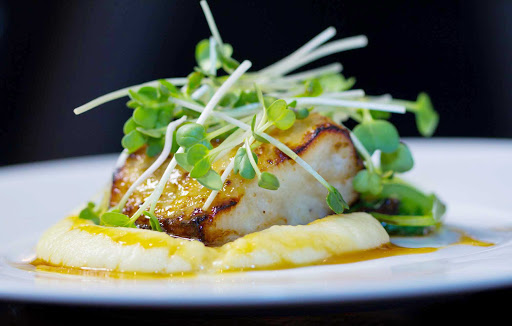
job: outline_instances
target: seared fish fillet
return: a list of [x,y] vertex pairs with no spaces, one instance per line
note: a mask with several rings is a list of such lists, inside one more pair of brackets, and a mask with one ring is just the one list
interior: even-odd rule
[[[275,191],[260,188],[257,183],[257,178],[246,180],[232,172],[207,212],[201,209],[211,191],[189,177],[187,172],[178,167],[171,176],[156,208],[155,213],[163,229],[170,235],[199,240],[210,246],[218,246],[250,233],[268,228],[273,225],[302,225],[331,214],[325,200],[328,191],[300,166],[271,144],[262,144],[254,150],[258,158],[258,165],[261,170],[273,173],[280,180],[280,188]],[[327,118],[318,114],[311,114],[307,119],[299,120],[288,130],[268,129],[269,134],[278,139],[297,153],[331,184],[337,188],[349,204],[357,200],[357,195],[352,186],[352,178],[363,167],[346,129]],[[116,171],[112,188],[110,205],[115,206],[133,182],[150,166],[154,159],[147,157],[143,149],[130,155],[123,166]],[[164,164],[133,193],[123,212],[131,216],[154,189],[170,159]],[[234,156],[234,152],[217,161],[213,165],[214,170],[221,174]],[[138,228],[150,228],[149,221],[144,215],[137,220]]]

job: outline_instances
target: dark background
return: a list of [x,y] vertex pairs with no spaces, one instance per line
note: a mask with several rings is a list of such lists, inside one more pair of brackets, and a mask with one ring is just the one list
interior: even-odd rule
[[[119,151],[123,123],[132,112],[124,107],[125,100],[115,101],[78,117],[71,112],[73,108],[107,92],[161,77],[186,76],[194,66],[194,48],[198,41],[209,36],[209,30],[196,0],[52,1],[0,1],[0,165]],[[427,91],[441,115],[441,122],[436,136],[453,137],[512,137],[512,69],[510,58],[512,43],[512,1],[278,1],[244,1],[210,0],[210,5],[224,40],[234,46],[236,59],[252,59],[255,69],[260,69],[285,56],[331,25],[337,28],[339,37],[366,34],[370,40],[367,48],[331,56],[305,68],[337,61],[343,62],[345,75],[358,77],[357,86],[372,94],[392,93],[397,98],[414,99],[419,91]],[[466,325],[476,316],[508,318],[496,305],[502,299],[510,297],[511,289],[447,298],[433,298],[429,301],[411,301],[357,307],[363,311],[342,309],[338,307],[283,310],[276,312],[231,312],[216,318],[219,324],[236,324],[311,325],[328,322],[371,325],[394,324],[434,324],[450,315]],[[58,325],[70,322],[90,325],[97,321],[138,321],[142,324],[164,324],[175,321],[176,312],[97,310],[74,307],[51,307],[24,303],[0,302],[0,324],[17,325]],[[417,136],[412,116],[394,117],[402,136]],[[196,312],[190,312],[194,319],[187,316],[177,320],[202,324]]]
[[[195,43],[209,36],[209,30],[197,0],[110,1],[1,1],[0,9],[0,165],[73,156],[121,151],[122,125],[132,112],[124,106],[126,100],[118,100],[80,116],[74,116],[72,109],[102,94],[124,87],[164,77],[185,76],[193,69]],[[255,69],[260,69],[285,56],[329,26],[336,26],[339,37],[366,34],[370,40],[367,48],[334,55],[306,67],[310,68],[336,61],[343,62],[345,75],[358,77],[357,87],[376,95],[389,92],[397,98],[414,99],[419,91],[427,91],[441,115],[441,122],[436,136],[461,137],[512,137],[512,91],[512,68],[510,60],[512,29],[512,1],[223,1],[218,0],[209,2],[224,40],[234,45],[234,58],[252,60]],[[417,136],[412,116],[394,117],[402,136]]]

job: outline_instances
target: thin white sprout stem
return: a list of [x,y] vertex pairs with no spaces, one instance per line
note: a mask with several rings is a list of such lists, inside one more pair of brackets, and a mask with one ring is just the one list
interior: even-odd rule
[[304,56],[292,62],[285,64],[280,67],[273,70],[269,75],[275,76],[278,75],[284,75],[305,65],[309,63],[317,60],[321,58],[332,54],[350,50],[359,48],[367,46],[368,41],[365,35],[360,35],[339,40],[331,42]]
[[335,36],[337,30],[333,27],[329,27],[298,49],[291,54],[286,57],[263,69],[257,73],[262,75],[267,74],[272,72],[282,66],[294,61],[298,58],[308,53],[329,40],[330,39]]
[[337,92],[325,93],[321,95],[321,97],[334,98],[343,98],[364,97],[365,95],[365,91],[361,89],[351,89],[353,90],[349,90],[341,92]]
[[209,51],[210,69],[210,73],[211,75],[216,76],[217,74],[217,67],[216,69],[217,59],[216,42],[214,37],[210,37],[209,45]]
[[217,91],[212,97],[206,106],[204,110],[198,119],[197,123],[202,124],[204,123],[215,107],[225,94],[232,86],[252,65],[251,61],[246,60],[241,63],[239,67],[234,71],[226,81],[226,82],[221,85]]
[[208,90],[210,86],[206,84],[204,84],[195,91],[192,93],[191,98],[195,100],[197,100],[203,96]]
[[284,99],[288,102],[296,100],[298,105],[322,105],[326,106],[343,107],[360,108],[396,113],[405,113],[405,107],[400,105],[389,104],[383,103],[363,101],[346,100],[342,99],[333,98],[311,97],[301,97],[299,98],[290,98]]
[[[221,180],[223,184],[224,184],[227,179],[227,178],[232,171],[234,167],[234,157],[232,157],[230,162],[224,171],[221,176]],[[213,201],[216,197],[218,195],[219,191],[213,190],[205,202],[202,207],[203,212],[208,210]],[[245,138],[250,134],[250,130],[243,135],[244,139]],[[250,137],[251,143],[255,140],[252,136],[251,139]],[[225,152],[227,153],[232,149],[229,149],[230,150]]]
[[305,161],[291,149],[281,142],[265,133],[259,133],[258,135],[265,139],[270,143],[276,147],[302,167],[308,172],[327,189],[331,187],[328,182]]
[[183,115],[183,117],[168,124],[166,131],[164,147],[161,153],[155,162],[132,184],[128,190],[124,195],[118,205],[118,208],[122,211],[126,203],[131,195],[136,189],[140,185],[160,167],[165,161],[168,157],[171,151],[173,140],[173,134],[175,130],[179,125],[185,121],[187,117]]
[[[198,124],[203,124],[212,113],[213,109],[236,81],[251,67],[252,63],[246,59],[229,77],[219,88],[217,91],[212,97],[202,112],[197,121]],[[174,156],[165,171],[157,186],[153,192],[144,202],[130,219],[132,223],[151,205],[150,211],[153,212],[160,197],[169,179],[177,164],[176,158]],[[181,146],[176,153],[183,153],[184,149]],[[232,119],[238,122],[238,120]]]
[[[74,109],[74,114],[78,115],[94,108],[103,104],[129,95],[129,90],[139,91],[137,90],[143,87],[148,86],[155,87],[159,85],[159,81],[155,80],[141,84],[128,87],[106,94],[95,99],[85,104]],[[176,85],[185,85],[187,82],[187,78],[168,78],[167,81]]]
[[210,9],[208,4],[206,0],[201,0],[200,4],[202,8],[209,27],[213,36],[215,38],[221,49],[223,49],[223,42]]
[[338,73],[342,71],[343,67],[340,63],[334,63],[325,66],[298,73],[284,77],[280,80],[276,81],[278,82],[282,81],[287,82],[296,82],[301,81],[319,76],[326,75],[324,74]]

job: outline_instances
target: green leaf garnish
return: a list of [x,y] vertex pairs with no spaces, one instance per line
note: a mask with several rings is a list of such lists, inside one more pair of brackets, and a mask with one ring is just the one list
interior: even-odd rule
[[295,114],[292,110],[288,109],[288,106],[285,100],[276,100],[268,107],[267,112],[268,120],[274,124],[278,128],[282,130],[289,129],[294,124],[295,120]]
[[309,80],[305,82],[305,89],[304,93],[296,96],[298,97],[315,97],[320,95],[323,93],[323,89],[319,79],[314,78],[316,79]]
[[129,133],[137,128],[137,124],[136,123],[133,119],[134,118],[129,118],[125,123],[123,127],[123,132],[125,135]]
[[132,130],[131,132],[125,135],[122,139],[122,146],[126,149],[127,149],[129,153],[132,153],[136,151],[143,146],[146,142],[146,137],[138,131],[136,130]]
[[422,136],[428,137],[432,136],[436,129],[439,122],[439,116],[434,109],[429,96],[425,93],[420,93],[417,98],[416,105],[416,112],[415,110],[416,117],[416,121],[417,127]]
[[155,215],[147,211],[144,211],[143,214],[148,217],[149,217],[150,221],[150,225],[153,231],[163,232],[163,229],[162,229],[158,219]]
[[341,214],[345,210],[349,208],[348,204],[345,202],[342,196],[336,188],[331,186],[328,190],[328,194],[326,200],[326,201],[328,205],[331,209],[333,211],[337,214]]
[[203,80],[204,75],[200,72],[199,72],[196,71],[188,75],[187,94],[190,95],[201,85],[202,78]]
[[212,190],[214,190],[218,191],[222,189],[223,185],[223,183],[220,175],[212,169],[210,169],[203,177],[195,179],[200,183],[200,184]]
[[382,192],[383,187],[380,176],[374,173],[371,173],[367,170],[360,170],[353,180],[353,186],[355,190],[361,193],[369,193],[373,195],[377,195]]
[[310,112],[313,108],[301,108],[299,109],[294,111],[295,113],[296,119],[301,120],[305,119],[308,117]]
[[341,74],[328,74],[319,77],[318,80],[324,92],[340,92],[345,91],[352,88],[357,80],[353,76],[347,79]]
[[162,138],[154,139],[156,138],[150,138],[147,140],[147,144],[146,153],[149,157],[153,157],[157,155],[163,150],[164,144],[164,139]]
[[[240,174],[243,178],[248,179],[252,179],[256,176],[256,172],[251,163],[249,157],[245,148],[244,147],[240,147],[237,152],[234,159],[234,170],[233,170],[235,174]],[[252,151],[251,153],[252,155],[257,164],[258,159],[256,155]]]
[[187,153],[176,153],[174,157],[175,157],[178,164],[180,166],[185,170],[189,172],[193,169],[194,166],[189,163],[187,157]]
[[258,183],[259,187],[270,190],[277,190],[280,186],[279,180],[277,178],[274,174],[267,172],[262,172],[259,177],[258,179]]
[[101,215],[100,219],[102,225],[108,226],[121,227],[125,227],[129,226],[130,222],[130,218],[128,216],[121,213],[119,212],[111,211],[105,213]]
[[412,169],[414,165],[414,161],[411,153],[408,147],[404,143],[400,143],[398,147],[394,152],[390,153],[381,153],[380,159],[382,171],[392,171],[400,173],[406,172]]
[[199,178],[204,176],[211,168],[209,158],[208,159],[209,150],[207,147],[201,144],[196,144],[190,148],[187,152],[187,160],[189,164],[193,166],[192,170],[190,172],[190,177],[195,178]]
[[[196,47],[195,51],[195,55],[196,61],[200,69],[206,72],[210,71],[211,67],[210,52],[210,43],[208,39],[204,39],[199,42]],[[224,58],[231,58],[233,51],[233,47],[225,42],[222,51],[222,57],[220,54],[219,47],[217,47],[217,59],[215,64],[217,69],[221,67],[223,62],[220,61],[223,59],[228,60]]]
[[395,127],[390,122],[383,120],[369,120],[371,121],[366,121],[358,125],[354,128],[353,132],[371,155],[378,149],[385,153],[389,153],[394,151],[397,149],[400,142],[398,133]]
[[94,222],[95,224],[99,224],[100,223],[98,214],[95,210],[95,204],[92,202],[88,202],[87,206],[85,208],[80,211],[79,216],[80,219],[90,220]]
[[204,143],[207,137],[206,132],[204,126],[196,123],[190,123],[182,126],[177,130],[176,137],[177,142],[180,146],[185,148],[189,148],[195,145],[195,144]]

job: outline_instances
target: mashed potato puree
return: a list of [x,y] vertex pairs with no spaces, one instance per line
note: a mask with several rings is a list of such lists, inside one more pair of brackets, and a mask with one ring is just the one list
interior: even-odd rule
[[389,242],[389,236],[378,221],[367,213],[351,213],[353,214],[333,215],[317,220],[307,225],[292,226],[288,225],[274,226],[259,232],[252,233],[219,247],[208,247],[199,241],[172,237],[164,233],[140,229],[96,226],[90,221],[73,216],[64,219],[44,233],[37,245],[36,251],[37,259],[51,265],[67,267],[103,269],[122,272],[137,272],[162,274],[208,272],[218,272],[234,270],[269,269],[307,265],[345,254],[376,248]]

